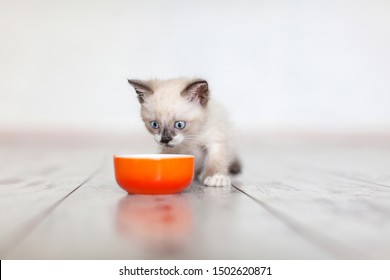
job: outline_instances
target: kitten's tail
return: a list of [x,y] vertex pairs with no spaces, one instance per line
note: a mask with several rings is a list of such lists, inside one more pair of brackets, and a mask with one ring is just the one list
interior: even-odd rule
[[234,175],[238,174],[242,172],[242,165],[239,159],[237,158],[235,158],[230,164],[228,169],[230,174]]

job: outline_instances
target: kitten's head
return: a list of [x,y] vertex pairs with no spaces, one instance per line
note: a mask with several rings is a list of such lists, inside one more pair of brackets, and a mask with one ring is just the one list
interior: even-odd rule
[[130,84],[134,87],[141,105],[141,116],[148,131],[153,135],[156,142],[167,147],[174,147],[184,142],[193,143],[198,143],[197,136],[205,121],[207,104],[209,99],[208,83],[204,80],[198,79],[194,80],[184,79],[172,79],[163,81],[159,80],[142,81],[138,80],[128,80]]

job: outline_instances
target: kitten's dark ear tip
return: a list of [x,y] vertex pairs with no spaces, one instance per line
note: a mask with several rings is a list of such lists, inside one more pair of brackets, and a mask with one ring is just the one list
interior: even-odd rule
[[142,88],[147,88],[147,87],[142,81],[135,79],[127,79],[128,83],[133,86],[136,90],[139,88],[144,87]]
[[205,80],[200,80],[199,82],[204,85],[204,89],[206,92],[209,88],[208,82]]
[[145,96],[148,95],[153,94],[153,91],[151,87],[144,82],[139,80],[136,80],[128,79],[129,84],[133,87],[137,94],[138,99],[141,104],[144,103],[145,99]]

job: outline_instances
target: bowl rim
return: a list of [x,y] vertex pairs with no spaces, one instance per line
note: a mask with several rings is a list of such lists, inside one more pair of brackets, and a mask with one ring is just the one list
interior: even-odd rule
[[116,154],[115,153],[114,158],[119,159],[119,158],[124,159],[141,159],[154,160],[173,159],[190,158],[194,158],[194,155],[186,154]]

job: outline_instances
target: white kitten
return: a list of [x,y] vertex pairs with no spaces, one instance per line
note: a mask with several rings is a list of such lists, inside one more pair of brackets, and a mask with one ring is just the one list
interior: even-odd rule
[[138,80],[129,80],[130,84],[134,87],[141,105],[141,116],[147,129],[151,133],[158,144],[162,145],[162,153],[177,154],[193,154],[196,159],[196,175],[206,186],[222,186],[231,184],[228,174],[237,174],[242,170],[235,147],[232,128],[228,121],[227,115],[222,106],[211,99],[208,84],[205,80],[178,78],[180,79],[142,81]]

